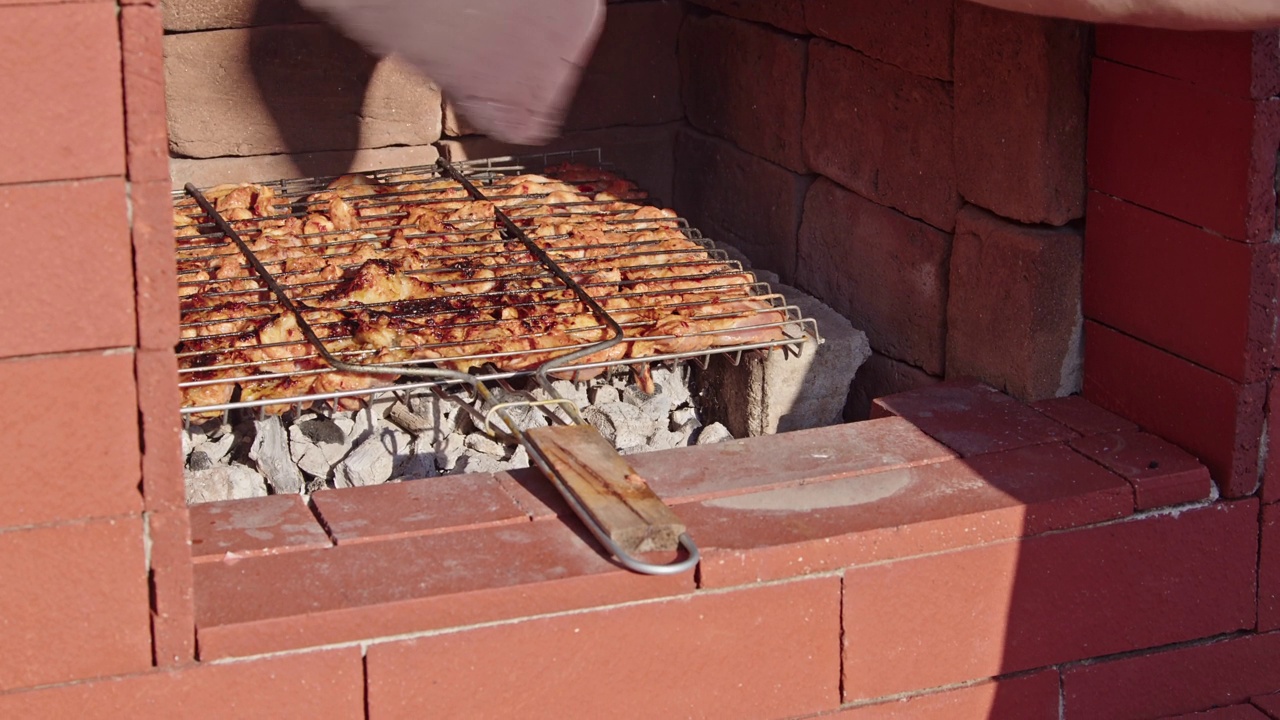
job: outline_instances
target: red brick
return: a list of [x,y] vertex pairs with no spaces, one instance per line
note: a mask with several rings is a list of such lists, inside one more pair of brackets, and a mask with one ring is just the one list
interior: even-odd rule
[[[209,660],[418,632],[670,595],[693,590],[692,571],[669,577],[648,577],[624,570],[604,556],[580,525],[548,520],[287,553],[196,565],[196,616],[200,659]],[[668,562],[672,557],[660,557],[653,562]]]
[[855,327],[864,331],[877,352],[923,369],[927,374],[940,375],[944,364],[945,323],[951,235],[868,200],[823,178],[811,185],[806,197],[799,241],[796,283],[850,319]]
[[1095,32],[1097,55],[1119,63],[1190,82],[1238,98],[1264,99],[1280,93],[1280,66],[1275,63],[1276,30],[1247,32],[1223,31],[1181,31],[1122,25],[1098,25]]
[[694,3],[737,18],[770,24],[792,33],[803,34],[807,32],[803,0],[693,0]]
[[698,129],[730,140],[743,149],[796,172],[806,172],[801,133],[804,115],[806,44],[803,40],[749,23],[718,16],[702,18],[689,18],[680,34],[681,90],[689,122]]
[[180,510],[148,513],[146,517],[149,525],[152,601],[152,639],[155,664],[161,667],[176,666],[192,662],[195,654],[192,554],[189,517],[184,508]]
[[1258,610],[1258,630],[1263,631],[1280,630],[1280,504],[1264,505],[1261,515]]
[[665,1],[621,4],[608,9],[604,27],[578,87],[564,127],[569,130],[609,127],[619,125],[644,125],[680,120],[684,114],[680,93],[680,70],[676,45],[684,13],[680,3]]
[[133,258],[136,287],[137,334],[139,348],[171,351],[177,343],[179,318],[177,275],[174,251],[172,201],[169,187],[170,181],[166,180],[132,183],[129,192],[132,209],[132,230]]
[[804,0],[805,18],[813,34],[849,46],[870,57],[897,66],[915,74],[945,80],[952,79],[953,15],[954,1],[948,0]]
[[231,717],[308,717],[316,720],[363,717],[363,673],[359,648],[348,648],[230,663],[197,665],[177,669],[0,695],[0,716],[30,718],[65,718],[86,715],[117,718],[167,717],[214,720]]
[[6,648],[0,659],[0,691],[134,671],[152,666],[146,566],[141,518],[135,516],[0,533],[0,577],[10,579],[0,585],[0,647]]
[[1238,240],[1262,241],[1270,238],[1275,223],[1275,142],[1266,149],[1255,148],[1255,141],[1268,135],[1261,126],[1274,121],[1269,103],[1258,103],[1227,97],[1192,84],[1098,59],[1094,63],[1089,108],[1088,174],[1090,187]]
[[[0,97],[14,98],[0,118],[0,183],[121,175],[125,169],[125,153],[120,48],[115,5],[102,3],[9,6],[0,8]],[[0,198],[0,208],[13,201]],[[50,237],[45,244],[59,245]],[[82,233],[90,222],[76,229]],[[48,273],[38,273],[49,281]]]
[[700,587],[718,587],[782,578],[943,551],[1110,520],[1132,513],[1133,492],[1126,482],[1061,445],[1054,444],[825,482],[818,482],[681,506],[677,509],[703,553]]
[[185,507],[185,485],[183,475],[183,457],[179,414],[178,369],[176,357],[171,349],[163,350],[138,350],[135,355],[135,376],[138,384],[137,403],[137,423],[141,428],[142,466],[142,490],[147,510],[177,510]]
[[939,382],[939,378],[930,375],[915,367],[873,352],[872,356],[859,368],[852,385],[848,402],[845,409],[845,420],[853,422],[860,422],[869,418],[873,401],[884,396],[912,390]]
[[1059,720],[1059,674],[1054,669],[1020,677],[997,680],[961,688],[922,695],[916,695],[875,704],[858,707],[823,717],[843,720],[954,720],[958,718],[983,718],[987,720]]
[[1155,436],[1137,431],[1093,435],[1072,441],[1072,447],[1090,457],[1126,479],[1133,485],[1137,510],[1144,510],[1206,500],[1212,495],[1213,485],[1207,469],[1191,455]]
[[1250,700],[1253,704],[1264,711],[1272,719],[1280,718],[1280,693],[1274,693],[1255,697]]
[[826,41],[815,40],[810,43],[803,150],[809,167],[877,203],[887,205],[944,230],[952,229],[960,205],[953,154],[953,107],[950,87],[946,82],[922,77]]
[[258,498],[197,504],[190,507],[192,554],[197,562],[227,560],[301,550],[328,549],[333,543],[301,497],[296,495],[274,495]]
[[167,131],[164,90],[163,31],[160,8],[156,6],[135,5],[122,8],[120,16],[121,49],[123,57],[125,117],[128,175],[132,182],[151,180],[167,182],[169,177]]
[[797,239],[802,215],[805,194],[812,180],[811,176],[800,175],[739,149],[731,143],[693,131],[684,131],[677,136],[676,157],[675,207],[707,236],[716,241],[728,241],[745,254],[754,266],[775,271],[787,282],[795,273]]
[[134,345],[136,334],[133,307],[133,277],[124,180],[108,180],[0,187],[0,245],[6,248],[5,262],[0,265],[0,303],[5,309],[4,331],[0,335],[0,357],[7,356]]
[[1273,314],[1270,301],[1277,293],[1277,252],[1269,245],[1246,245],[1094,191],[1090,196],[1084,276],[1085,315],[1241,382],[1262,380],[1270,363]]
[[1063,681],[1067,717],[1103,720],[1126,720],[1137,717],[1157,717],[1242,702],[1255,695],[1272,692],[1280,685],[1280,632],[1266,635],[1247,635],[1209,644],[1201,644],[1088,665],[1065,671]]
[[1008,222],[970,204],[959,213],[951,258],[946,343],[946,376],[976,378],[1028,402],[1079,391],[1082,323],[1080,290],[1084,239],[1078,229],[1035,227]]
[[1260,497],[1264,503],[1271,503],[1280,500],[1280,373],[1273,373],[1270,382],[1270,387],[1267,398],[1267,419],[1265,427],[1266,435],[1264,439],[1267,450],[1263,467]]
[[1236,705],[1193,713],[1183,714],[1175,716],[1168,716],[1161,720],[1267,720],[1267,716],[1251,705],[1245,704]]
[[0,527],[31,525],[66,520],[141,512],[143,500],[139,491],[139,448],[137,424],[137,402],[133,382],[133,357],[124,353],[107,355],[73,355],[0,361],[0,395],[6,399],[7,409],[0,416],[0,437],[4,438],[5,483],[0,484]]
[[160,4],[163,11],[164,30],[182,32],[255,26],[316,22],[320,19],[305,10],[301,4],[292,0],[219,0],[215,3],[204,0],[166,0]]
[[[1245,501],[1166,516],[1153,517],[1007,543],[847,570],[844,581],[845,701],[860,700],[1225,633],[1253,625],[1257,502]],[[1068,717],[1139,717],[1151,713],[1077,712],[1068,696]],[[1154,679],[1139,675],[1132,689],[1112,694],[1143,695]],[[1123,707],[1129,697],[1113,701]]]
[[1085,436],[1103,433],[1122,432],[1138,429],[1136,424],[1098,407],[1077,394],[1069,397],[1047,399],[1033,403],[1031,407],[1058,422]]
[[242,156],[289,152],[293,153],[433,143],[440,137],[442,105],[439,89],[395,57],[380,60],[326,24],[297,24],[165,35],[165,82],[170,153],[190,157]]
[[873,403],[873,417],[894,415],[902,417],[964,456],[970,456],[1072,439],[1076,433],[988,386],[969,381],[950,381],[882,398]]
[[367,660],[369,718],[417,717],[522,718],[608,717],[615,718],[698,717],[716,718],[789,717],[835,708],[839,702],[839,579],[831,577],[725,593],[709,594],[469,630],[368,647]]
[[503,488],[494,476],[487,474],[470,474],[425,479],[375,486],[327,491],[314,494],[311,501],[325,527],[338,544],[343,544],[529,521],[529,517]]
[[1133,420],[1145,429],[1189,451],[1208,467],[1213,478],[1226,497],[1238,497],[1255,492],[1259,478],[1258,454],[1262,429],[1266,383],[1240,384],[1094,322],[1086,321],[1084,397],[1098,405]]
[[1090,25],[999,10],[971,3],[957,3],[955,21],[955,150],[959,192],[966,200],[1021,222],[1061,225],[1084,215],[1085,179],[1085,149]]

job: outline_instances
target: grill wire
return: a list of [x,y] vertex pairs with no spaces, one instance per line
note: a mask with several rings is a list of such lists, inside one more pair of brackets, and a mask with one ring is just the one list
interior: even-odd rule
[[[331,177],[257,183],[275,196],[223,214],[300,312],[331,355],[347,363],[387,369],[385,375],[335,372],[299,331],[296,322],[255,273],[245,257],[186,194],[174,193],[182,336],[178,350],[184,415],[204,419],[242,407],[271,412],[326,403],[353,410],[373,393],[443,387],[445,379],[398,378],[406,367],[439,367],[470,373],[482,382],[529,375],[556,358],[556,376],[582,381],[612,366],[631,365],[644,373],[644,364],[729,353],[735,362],[744,351],[780,348],[795,352],[808,337],[820,342],[816,325],[674,214],[646,204],[624,186],[610,186],[623,200],[595,195],[618,177],[610,173],[584,174],[581,163],[603,168],[598,151],[390,169],[364,175],[375,183],[346,189],[343,201],[358,216],[341,228],[324,221],[332,200]],[[367,302],[353,302],[358,280],[393,281],[405,276],[430,285],[431,299],[384,299],[371,292]],[[523,177],[529,172],[547,172],[554,181],[556,163],[575,163],[576,173],[562,181],[579,192],[549,194]],[[585,353],[611,336],[609,318],[620,326],[625,336],[616,349]],[[485,200],[476,201],[448,175],[449,170],[465,178]],[[293,255],[273,244],[284,237],[308,248]],[[604,305],[608,319],[591,310],[575,290]],[[521,233],[546,252],[542,259],[529,252]],[[506,227],[492,210],[496,205],[512,220]],[[394,330],[397,339],[389,344],[375,340]]]

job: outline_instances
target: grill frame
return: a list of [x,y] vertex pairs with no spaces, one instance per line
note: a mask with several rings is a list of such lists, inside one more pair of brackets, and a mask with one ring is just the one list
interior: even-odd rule
[[[625,218],[616,210],[595,215],[611,226],[636,228],[646,224],[669,223],[699,249],[665,254],[699,254],[685,263],[659,263],[651,266],[654,270],[669,271],[684,264],[691,266],[714,264],[720,267],[720,272],[689,274],[688,279],[747,277],[753,282],[738,282],[705,288],[685,294],[710,296],[707,301],[685,304],[691,308],[710,306],[718,301],[717,291],[733,287],[746,298],[767,304],[768,309],[758,312],[781,314],[777,323],[760,324],[758,328],[777,327],[787,339],[715,345],[686,352],[671,352],[601,361],[581,361],[618,342],[636,342],[642,338],[613,337],[591,344],[578,343],[551,348],[538,348],[502,353],[481,353],[452,356],[440,361],[425,359],[389,364],[348,363],[350,371],[374,374],[419,375],[407,381],[400,379],[371,387],[246,400],[236,398],[242,391],[241,383],[259,383],[335,372],[332,361],[314,368],[286,372],[246,373],[222,377],[200,379],[196,375],[212,372],[222,373],[283,362],[312,361],[328,354],[319,338],[308,338],[321,343],[307,354],[250,363],[223,363],[196,367],[179,367],[179,388],[235,384],[232,401],[205,405],[191,405],[179,409],[184,417],[228,412],[235,409],[263,409],[276,406],[304,406],[350,398],[371,398],[379,394],[512,379],[535,374],[545,385],[548,372],[572,371],[576,373],[595,371],[622,365],[636,365],[692,359],[704,365],[712,355],[727,354],[732,362],[738,362],[743,352],[776,349],[798,353],[800,345],[809,340],[821,342],[816,323],[756,278],[681,217],[656,220]],[[599,150],[518,157],[508,157],[450,163],[443,159],[435,166],[417,166],[387,169],[363,174],[383,184],[399,174],[427,175],[461,182],[472,197],[448,199],[438,202],[464,202],[468,200],[496,199],[489,196],[500,183],[522,174],[539,172],[552,165],[564,162],[584,163],[607,170]],[[541,291],[550,294],[571,292],[602,324],[580,332],[594,332],[604,328],[615,328],[619,332],[644,323],[619,321],[598,305],[586,289],[594,286],[590,283],[579,284],[571,275],[576,265],[575,260],[556,260],[539,251],[542,246],[529,238],[517,221],[525,213],[515,213],[513,218],[496,208],[495,218],[502,229],[495,240],[492,229],[460,230],[434,234],[415,232],[414,238],[474,236],[482,239],[462,241],[469,244],[509,246],[516,242],[537,259],[537,263],[524,263],[525,268],[540,266],[545,274],[534,276],[518,274],[522,280],[554,278],[561,286]],[[324,191],[338,175],[258,183],[295,202],[290,203],[293,216],[306,216],[299,208],[307,196]],[[177,251],[218,247],[228,251],[205,257],[205,269],[218,259],[253,252],[248,248],[238,249],[223,233],[214,231],[178,238]],[[255,288],[223,293],[228,297],[241,294],[261,295],[270,290],[269,285],[287,276],[281,261],[260,262],[245,257],[246,265],[260,264]],[[549,352],[559,352],[555,359],[541,361],[536,368],[504,369],[492,361],[500,358],[536,354],[545,355]],[[263,311],[261,315],[245,315],[237,319],[257,318],[264,321],[289,311],[279,300],[271,299],[248,304]],[[661,251],[638,249],[644,242],[607,244],[615,257],[633,257]],[[484,364],[480,372],[466,375],[426,367],[436,362]],[[557,208],[560,214],[582,216],[585,205],[605,205],[603,201],[543,204]],[[395,230],[416,230],[416,226],[397,225],[371,231],[380,237],[368,243],[382,243],[389,239]],[[194,284],[181,276],[194,274],[189,260],[180,261],[179,282],[183,288]],[[587,243],[580,246],[552,247],[553,251],[598,249],[602,246]],[[174,191],[175,213],[181,208],[188,195],[182,191]],[[251,240],[262,230],[242,225],[240,232]],[[405,206],[405,201],[390,193],[383,205]],[[405,272],[411,276],[445,271],[436,267]],[[300,328],[309,324],[304,317],[311,309],[303,309],[296,313]],[[336,239],[327,245],[356,245],[359,241]],[[213,322],[188,322],[184,311],[182,329]],[[673,293],[654,290],[631,295],[659,296]],[[352,231],[335,230],[318,234],[339,237]],[[201,352],[179,352],[180,362]],[[511,291],[495,291],[490,294],[500,301],[502,295],[511,295]],[[624,202],[647,205],[641,198],[624,198]],[[497,265],[498,270],[516,269],[516,264]],[[723,331],[707,331],[699,334],[714,336],[723,335]],[[303,286],[280,283],[285,291]],[[305,301],[319,295],[305,295],[291,299]],[[468,298],[484,297],[486,293],[468,293]],[[278,272],[269,271],[267,264],[281,266]],[[255,347],[239,346],[223,354]],[[585,180],[563,182],[570,185],[582,185]],[[324,285],[336,286],[342,281],[325,281]],[[584,262],[599,262],[596,258],[587,257]],[[297,341],[287,341],[278,345],[295,345]],[[403,191],[400,195],[411,195],[418,191]],[[474,254],[450,256],[474,258]],[[563,303],[562,297],[547,302]],[[219,280],[210,279],[197,282],[212,283]],[[351,351],[366,355],[373,351]],[[425,201],[416,201],[420,205],[432,204]],[[509,196],[498,200],[518,199]],[[645,341],[661,338],[645,337]]]

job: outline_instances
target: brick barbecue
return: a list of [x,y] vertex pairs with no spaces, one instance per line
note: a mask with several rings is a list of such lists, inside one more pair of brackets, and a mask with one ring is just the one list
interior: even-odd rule
[[610,564],[535,471],[488,472],[367,487],[187,507],[183,492],[177,357],[178,320],[170,196],[174,184],[274,179],[515,153],[471,131],[429,81],[361,51],[288,2],[172,2],[34,2],[0,7],[0,90],[12,101],[0,118],[0,384],[11,404],[0,423],[6,460],[0,498],[0,716],[24,717],[190,715],[361,717],[881,717],[995,718],[1276,717],[1280,682],[1280,458],[1276,429],[1276,159],[1280,141],[1280,39],[1276,33],[1183,33],[1045,21],[947,0],[614,2],[559,150],[595,147],[704,232],[853,321],[875,351],[839,402],[848,423],[628,456],[687,523],[704,553],[696,570],[654,579]]

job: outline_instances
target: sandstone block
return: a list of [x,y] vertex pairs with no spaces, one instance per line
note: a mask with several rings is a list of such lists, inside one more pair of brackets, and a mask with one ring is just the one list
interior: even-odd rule
[[851,47],[866,55],[923,76],[946,80],[952,77],[953,18],[954,0],[804,0],[804,12],[809,31],[817,35]]
[[783,30],[798,34],[805,34],[807,30],[805,20],[805,8],[802,0],[693,0],[694,3],[723,14],[742,19],[770,24]]
[[433,164],[440,155],[432,144],[423,146],[377,148],[346,151],[208,158],[171,158],[169,163],[173,186],[177,190],[189,182],[205,187],[226,183],[256,182],[305,177],[338,175],[350,172],[374,171],[388,168]]
[[939,378],[930,375],[915,367],[877,353],[873,353],[860,368],[854,379],[848,401],[845,407],[845,419],[853,422],[870,419],[873,401],[879,398],[913,390],[939,382]]

